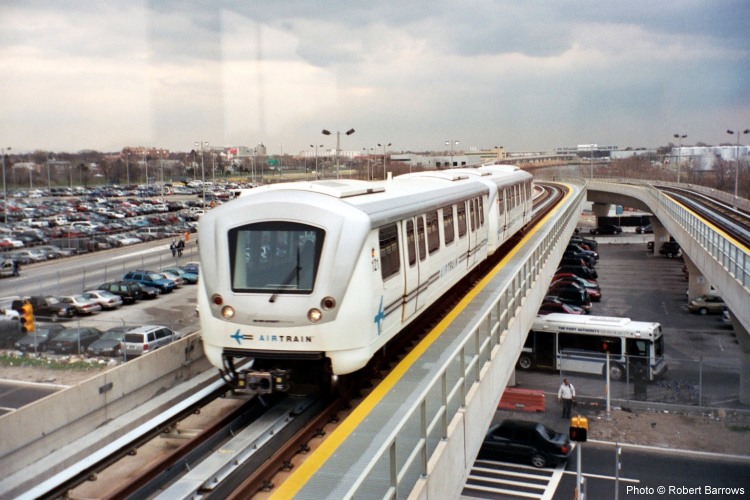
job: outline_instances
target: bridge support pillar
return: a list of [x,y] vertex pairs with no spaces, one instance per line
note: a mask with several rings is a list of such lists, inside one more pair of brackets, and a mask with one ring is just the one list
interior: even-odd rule
[[740,374],[739,391],[739,402],[744,405],[750,405],[750,333],[742,326],[732,312],[732,322],[741,352]]
[[610,210],[611,204],[596,202],[592,204],[592,213],[596,216],[597,220],[597,227],[598,225],[598,220],[600,217],[604,217],[608,216]]
[[689,275],[688,296],[687,298],[688,302],[702,295],[710,293],[711,285],[698,268],[689,257],[687,254],[683,253],[683,258],[686,264]]
[[652,227],[654,231],[654,253],[658,254],[660,247],[663,242],[669,241],[670,235],[666,228],[662,224],[657,218],[653,217],[651,220]]

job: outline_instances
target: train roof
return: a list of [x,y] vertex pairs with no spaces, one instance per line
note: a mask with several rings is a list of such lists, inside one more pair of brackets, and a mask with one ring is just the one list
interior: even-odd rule
[[[353,179],[333,179],[276,184],[255,188],[245,194],[241,199],[248,203],[291,200],[298,199],[303,192],[336,199],[367,214],[374,228],[410,216],[438,209],[450,204],[471,198],[489,192],[486,182],[482,182],[479,178],[496,176],[498,172],[480,173],[466,172],[467,168],[447,170],[430,172],[423,175],[406,174],[389,180],[372,182]],[[519,181],[523,178],[519,177],[511,180]],[[524,178],[532,178],[528,173]]]

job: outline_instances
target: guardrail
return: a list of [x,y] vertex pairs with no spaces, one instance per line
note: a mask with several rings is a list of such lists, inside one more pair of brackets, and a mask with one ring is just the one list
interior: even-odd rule
[[450,422],[467,406],[467,398],[472,387],[480,382],[483,366],[493,361],[493,351],[508,340],[507,332],[509,325],[519,311],[523,299],[535,285],[553,250],[564,231],[575,225],[585,191],[581,190],[570,201],[565,210],[517,266],[516,273],[505,287],[498,291],[494,300],[477,318],[475,324],[407,410],[407,417],[390,434],[377,451],[374,458],[347,492],[345,498],[369,497],[394,498],[412,490],[419,479],[428,477],[428,462],[440,443],[448,438]]

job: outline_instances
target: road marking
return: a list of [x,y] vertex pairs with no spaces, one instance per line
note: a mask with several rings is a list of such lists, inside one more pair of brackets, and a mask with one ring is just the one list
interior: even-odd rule
[[[596,474],[586,473],[582,473],[582,476],[588,478],[600,479],[609,480],[613,480],[617,479],[613,476]],[[640,480],[621,477],[618,480],[622,482],[640,483]],[[577,475],[577,471],[563,471],[564,474]]]
[[116,260],[128,258],[132,258],[134,256],[148,254],[152,253],[166,251],[160,247],[154,247],[149,249],[148,249],[130,253],[118,256],[111,257],[110,260]]

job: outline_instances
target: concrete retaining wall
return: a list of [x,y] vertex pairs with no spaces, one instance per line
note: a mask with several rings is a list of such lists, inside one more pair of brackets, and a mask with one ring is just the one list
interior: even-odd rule
[[[199,334],[193,334],[174,343],[95,376],[77,385],[48,396],[0,418],[0,468],[6,476],[26,467],[55,451],[85,436],[93,430],[135,408],[176,385],[186,382],[207,370],[215,370],[204,357]],[[131,427],[114,429],[111,439],[119,437],[149,418],[145,415],[140,422],[133,422]]]

